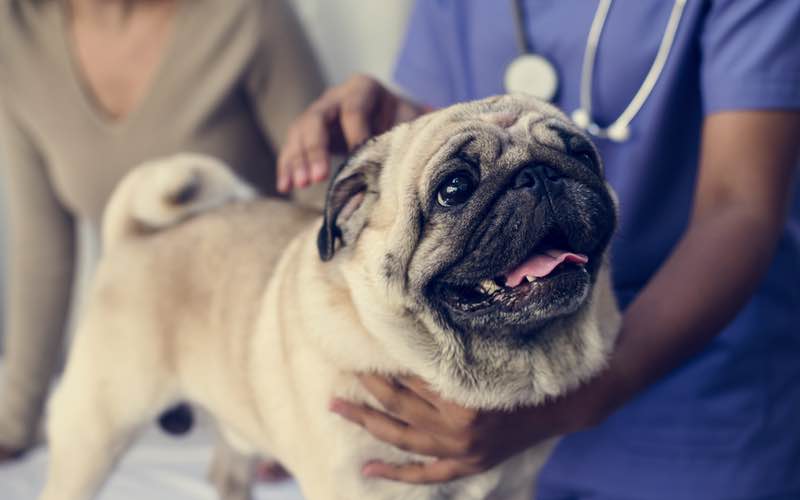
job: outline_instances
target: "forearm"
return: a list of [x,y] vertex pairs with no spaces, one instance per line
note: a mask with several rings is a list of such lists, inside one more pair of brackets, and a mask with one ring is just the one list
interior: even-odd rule
[[686,231],[670,256],[626,311],[619,340],[608,370],[580,392],[598,401],[596,419],[600,419],[700,350],[721,332],[748,300],[766,271],[784,227],[792,195],[800,146],[796,140],[800,129],[800,113],[743,111],[722,113],[708,117],[704,127],[700,169],[691,219]]
[[614,385],[613,396],[607,402],[609,410],[619,406],[708,344],[733,318],[750,296],[766,270],[783,225],[767,215],[734,205],[716,209],[693,220],[674,252],[627,310],[619,340],[604,382]]
[[0,443],[18,448],[27,447],[34,436],[50,382],[61,357],[66,320],[68,315],[73,269],[72,234],[46,234],[47,247],[37,247],[33,241],[43,242],[43,238],[29,238],[21,240],[13,229],[10,238],[10,257],[7,261],[6,311],[4,353],[3,399],[0,403]]
[[5,316],[4,333],[4,375],[0,392],[3,396],[0,406],[0,444],[18,449],[28,446],[34,437],[50,378],[59,360],[72,283],[74,238],[71,218],[61,206],[51,185],[40,153],[23,128],[0,106],[0,150],[4,154],[2,159],[5,190],[4,201],[7,225]]

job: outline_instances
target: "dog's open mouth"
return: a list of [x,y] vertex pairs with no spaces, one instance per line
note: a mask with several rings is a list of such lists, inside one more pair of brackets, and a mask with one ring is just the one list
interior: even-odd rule
[[570,250],[568,245],[560,238],[550,235],[541,241],[526,259],[511,268],[473,283],[456,284],[444,282],[440,283],[440,296],[450,308],[463,313],[475,313],[499,310],[510,312],[518,312],[529,306],[559,309],[559,303],[569,302],[584,296],[589,282],[589,273],[586,268],[590,259],[587,255]]

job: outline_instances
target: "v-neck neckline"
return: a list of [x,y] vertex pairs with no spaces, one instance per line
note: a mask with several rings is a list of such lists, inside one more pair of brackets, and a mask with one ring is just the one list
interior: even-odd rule
[[170,65],[168,61],[173,60],[186,15],[185,0],[177,0],[172,25],[166,42],[144,91],[133,107],[120,118],[114,118],[100,100],[89,81],[85,69],[82,65],[77,54],[77,48],[69,27],[68,8],[63,0],[56,0],[56,19],[58,38],[57,43],[62,51],[70,82],[77,94],[82,106],[94,122],[103,130],[117,133],[130,127],[137,122],[140,118],[151,106],[157,95]]

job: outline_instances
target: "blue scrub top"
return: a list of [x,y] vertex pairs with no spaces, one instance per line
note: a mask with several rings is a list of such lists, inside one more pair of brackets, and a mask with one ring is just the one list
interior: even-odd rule
[[[542,499],[606,498],[615,500],[682,499],[800,499],[800,200],[796,195],[790,217],[769,270],[755,295],[732,323],[707,348],[594,429],[564,438],[541,475]],[[597,139],[609,180],[620,196],[621,222],[612,250],[615,286],[621,304],[625,307],[666,259],[687,227],[696,177],[702,121],[706,115],[729,110],[756,109],[800,109],[800,0],[688,0],[668,61],[655,89],[631,125],[631,140],[621,144]],[[396,68],[395,81],[412,97],[428,105],[441,106],[504,92],[502,80],[507,65],[518,55],[510,0],[418,0]],[[612,5],[598,48],[593,85],[593,118],[603,126],[618,118],[642,83],[659,46],[673,3],[667,0],[618,0]],[[554,63],[561,81],[555,104],[570,113],[578,107],[581,66],[586,40],[598,2],[583,0],[526,0],[526,24],[531,48]]]

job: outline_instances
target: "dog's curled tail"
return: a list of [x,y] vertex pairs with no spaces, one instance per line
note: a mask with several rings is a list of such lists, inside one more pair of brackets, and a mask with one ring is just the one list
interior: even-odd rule
[[256,197],[256,190],[234,175],[226,165],[217,159],[205,155],[184,153],[169,157],[150,161],[136,167],[122,179],[113,193],[106,207],[103,220],[103,250],[108,250],[121,241],[160,230],[176,224],[192,216],[218,207],[230,202],[248,200]]

